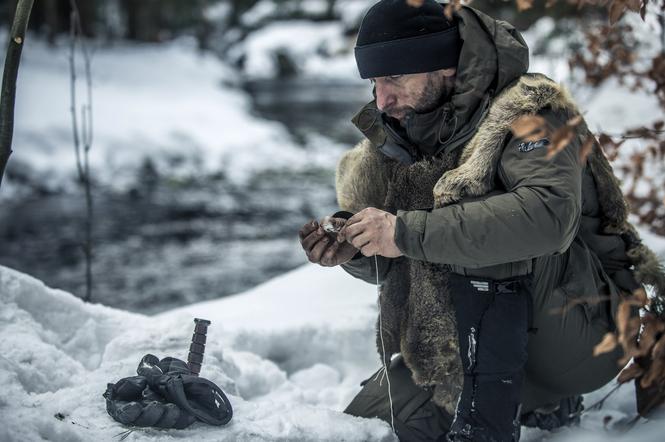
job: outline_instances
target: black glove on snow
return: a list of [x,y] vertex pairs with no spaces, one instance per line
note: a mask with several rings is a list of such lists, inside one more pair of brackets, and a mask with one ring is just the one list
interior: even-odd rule
[[111,417],[122,424],[142,427],[149,426],[161,428],[185,428],[198,419],[212,425],[224,425],[230,421],[233,413],[231,404],[221,389],[209,380],[193,375],[184,361],[169,357],[159,360],[155,355],[147,354],[142,359],[137,369],[138,376],[123,378],[114,384],[109,383],[104,394],[107,411]]

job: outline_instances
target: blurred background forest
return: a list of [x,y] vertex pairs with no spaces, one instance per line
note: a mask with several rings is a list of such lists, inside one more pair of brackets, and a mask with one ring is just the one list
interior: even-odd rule
[[[85,0],[78,2],[83,40],[91,52],[94,140],[90,149],[91,181],[94,206],[93,301],[149,314],[189,303],[240,292],[307,262],[297,242],[297,229],[307,220],[335,212],[334,166],[341,153],[361,139],[349,119],[371,96],[370,85],[358,79],[352,50],[360,20],[374,0]],[[637,13],[626,14],[612,28],[606,25],[619,17],[606,1],[506,1],[474,0],[471,6],[512,23],[524,34],[532,52],[531,71],[541,72],[568,85],[613,161],[633,207],[635,219],[641,222],[647,235],[665,235],[665,184],[663,126],[665,33],[662,2],[650,3],[642,20]],[[70,113],[70,0],[35,1],[19,75],[14,149],[0,195],[0,262],[80,296],[85,292],[83,241],[85,201],[76,173]],[[17,0],[0,4],[3,48]],[[614,1],[622,10],[638,11],[647,2]],[[79,97],[86,96],[80,80],[76,87]],[[85,78],[79,58],[78,77]]]

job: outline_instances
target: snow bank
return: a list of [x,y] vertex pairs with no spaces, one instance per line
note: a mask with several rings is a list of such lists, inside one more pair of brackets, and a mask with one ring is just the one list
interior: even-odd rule
[[[73,441],[110,440],[125,429],[107,416],[102,395],[107,383],[134,374],[139,359],[146,353],[185,358],[195,315],[212,320],[202,375],[217,383],[229,394],[235,410],[233,422],[224,428],[196,424],[183,431],[136,430],[127,440],[170,440],[176,438],[216,441],[269,440],[392,440],[389,426],[381,421],[355,418],[340,412],[359,389],[358,383],[377,368],[372,332],[375,313],[374,290],[369,286],[342,275],[342,271],[307,266],[269,282],[245,294],[190,306],[153,317],[132,314],[97,305],[89,305],[64,292],[47,288],[40,281],[0,266],[0,301],[3,306],[0,316],[0,377],[3,387],[0,391],[0,438],[3,442],[40,440]],[[54,417],[58,413],[66,417],[62,421]]]

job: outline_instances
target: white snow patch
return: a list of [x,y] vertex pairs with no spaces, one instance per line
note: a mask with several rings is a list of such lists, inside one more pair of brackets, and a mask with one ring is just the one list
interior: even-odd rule
[[[45,287],[39,280],[0,266],[0,333],[3,338],[0,342],[0,413],[3,423],[0,433],[1,441],[65,440],[69,441],[110,440],[125,429],[107,415],[102,395],[107,383],[134,374],[139,360],[145,353],[185,358],[195,315],[212,319],[202,375],[216,383],[230,396],[235,412],[232,423],[222,429],[198,423],[181,431],[136,430],[128,440],[168,440],[180,438],[208,441],[235,440],[346,440],[350,441],[393,440],[388,424],[377,420],[359,419],[340,412],[359,389],[359,382],[378,366],[373,344],[372,325],[376,313],[373,288],[342,274],[341,270],[306,266],[240,295],[181,308],[153,317],[132,314],[97,305],[86,304],[69,294]],[[64,422],[54,418],[56,412],[65,415]]]

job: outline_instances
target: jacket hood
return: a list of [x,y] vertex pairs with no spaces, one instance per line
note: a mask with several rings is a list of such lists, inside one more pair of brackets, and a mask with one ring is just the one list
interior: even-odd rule
[[[528,48],[522,37],[514,27],[505,21],[497,20],[471,7],[464,6],[455,14],[462,45],[458,63],[454,91],[450,100],[431,112],[414,115],[405,125],[405,131],[397,130],[393,123],[378,111],[375,99],[361,109],[351,121],[378,147],[385,145],[387,139],[412,151],[415,145],[422,151],[430,154],[437,153],[444,149],[448,151],[458,147],[473,136],[489,105],[490,99],[528,70]],[[406,136],[398,136],[401,131]]]
[[505,21],[497,20],[475,9],[463,6],[456,16],[460,35],[463,43],[458,63],[455,90],[451,100],[455,108],[454,112],[461,121],[468,121],[486,94],[493,96],[499,93],[509,84],[527,72],[529,64],[528,55],[528,48],[520,33],[511,25]]

